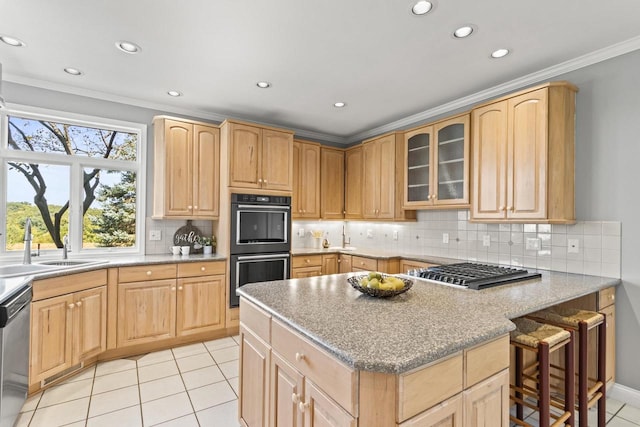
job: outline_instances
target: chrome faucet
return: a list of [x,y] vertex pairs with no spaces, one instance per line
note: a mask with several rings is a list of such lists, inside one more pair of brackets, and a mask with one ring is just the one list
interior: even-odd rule
[[31,242],[32,238],[31,231],[31,219],[28,217],[25,222],[24,248],[23,264],[31,264]]
[[68,252],[71,250],[68,248],[69,244],[69,237],[68,235],[64,235],[63,240],[63,260],[64,260],[68,259]]
[[346,232],[346,227],[347,226],[343,225],[342,230],[342,247],[344,248],[348,246],[346,245],[350,245],[350,237],[347,237]]

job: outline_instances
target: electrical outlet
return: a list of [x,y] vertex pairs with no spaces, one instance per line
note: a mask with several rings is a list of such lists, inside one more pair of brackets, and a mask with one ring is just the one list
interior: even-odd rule
[[448,244],[449,242],[449,234],[447,233],[443,233],[442,237],[442,241],[444,244]]
[[394,230],[393,233],[393,240],[398,240],[399,234],[397,230]]
[[483,246],[486,247],[490,247],[491,244],[491,240],[490,235],[483,235]]
[[366,232],[366,237],[369,238],[373,238],[373,233],[372,229],[367,229]]
[[149,233],[149,240],[152,241],[157,241],[161,240],[161,230],[150,230]]
[[305,229],[303,228],[299,228],[298,231],[298,237],[299,237],[303,238],[305,235]]
[[567,239],[567,252],[570,253],[580,253],[579,243],[579,239]]
[[541,239],[537,238],[527,238],[526,241],[526,250],[540,250],[541,248]]

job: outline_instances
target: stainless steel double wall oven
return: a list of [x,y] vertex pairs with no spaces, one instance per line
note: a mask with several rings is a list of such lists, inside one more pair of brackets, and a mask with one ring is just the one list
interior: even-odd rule
[[289,279],[289,274],[291,239],[291,198],[287,196],[253,195],[248,194],[231,194],[230,286],[230,307],[238,307],[239,299],[235,292],[237,288],[248,283],[264,281]]

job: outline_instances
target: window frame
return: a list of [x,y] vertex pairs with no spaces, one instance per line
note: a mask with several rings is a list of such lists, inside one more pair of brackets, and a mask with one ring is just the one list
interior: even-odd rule
[[[92,255],[145,254],[146,187],[147,139],[147,125],[138,123],[67,112],[14,104],[7,104],[7,108],[0,109],[0,182],[7,183],[8,171],[6,165],[8,161],[25,161],[33,163],[60,165],[68,165],[70,170],[69,201],[69,239],[72,253],[81,256]],[[82,203],[84,192],[81,182],[76,178],[81,177],[84,168],[97,168],[108,170],[134,171],[136,175],[136,242],[134,246],[125,248],[118,247],[104,248],[83,248],[82,223]],[[136,148],[136,162],[130,161],[61,154],[15,150],[8,148],[8,116],[13,116],[35,120],[45,120],[65,124],[138,134],[138,142]],[[22,259],[22,251],[6,251],[6,212],[7,194],[6,185],[2,184],[0,190],[0,260]],[[62,250],[43,250],[41,256],[55,255]]]

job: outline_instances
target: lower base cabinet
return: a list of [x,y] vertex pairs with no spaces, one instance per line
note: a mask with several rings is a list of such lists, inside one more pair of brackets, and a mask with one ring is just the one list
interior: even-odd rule
[[[400,427],[423,427],[427,426],[448,427],[463,427],[463,400],[462,395],[457,395],[416,416],[398,425]],[[489,423],[488,425],[493,425]]]
[[243,426],[267,426],[269,418],[270,372],[270,366],[271,350],[269,346],[253,333],[241,325],[240,330],[239,379],[239,393],[242,397],[239,401],[239,417]]
[[509,427],[509,371],[507,369],[499,373],[463,392],[463,400],[464,404],[463,413],[463,422],[465,427],[483,427],[487,426],[504,427]]

